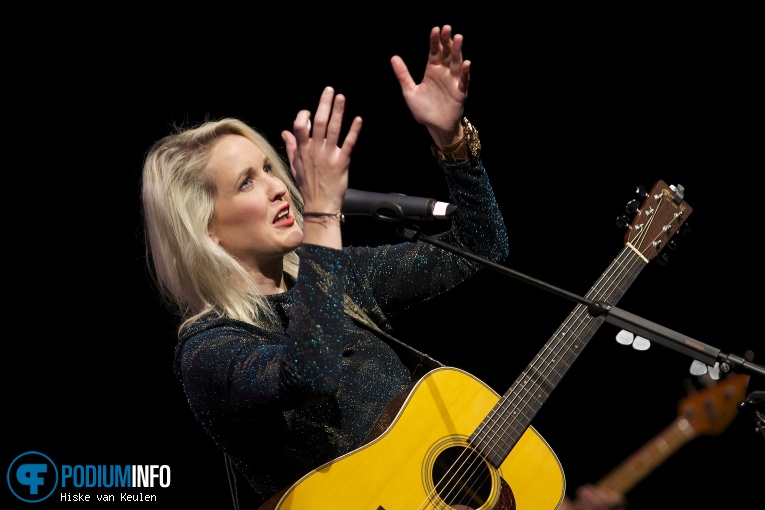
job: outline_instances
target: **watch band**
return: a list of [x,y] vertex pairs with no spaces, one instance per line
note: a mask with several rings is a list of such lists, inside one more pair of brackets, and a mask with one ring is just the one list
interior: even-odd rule
[[456,142],[445,146],[441,149],[435,144],[431,145],[431,153],[440,160],[449,163],[454,163],[463,162],[471,159],[475,161],[480,157],[481,145],[477,130],[469,121],[465,116],[461,120],[464,130],[463,138]]

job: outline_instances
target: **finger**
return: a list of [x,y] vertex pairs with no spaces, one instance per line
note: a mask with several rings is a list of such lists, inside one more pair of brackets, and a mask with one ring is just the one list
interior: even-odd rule
[[391,59],[391,64],[395,75],[401,87],[403,93],[405,94],[416,87],[416,83],[409,72],[408,68],[400,56],[393,56]]
[[295,136],[287,130],[283,130],[282,133],[282,138],[285,143],[285,149],[290,167],[290,172],[297,182],[300,182],[298,174],[298,166],[302,165],[302,161],[300,158],[297,148],[297,141]]
[[440,35],[441,31],[439,27],[435,27],[431,29],[430,38],[430,50],[428,60],[429,63],[440,63],[441,57],[441,44]]
[[459,79],[458,88],[467,98],[468,87],[469,89],[471,62],[468,60],[464,60],[460,69],[460,75]]
[[451,51],[451,59],[450,63],[451,69],[454,74],[459,74],[463,61],[462,55],[463,37],[461,34],[457,34],[452,38]]
[[346,155],[346,157],[350,158],[350,154],[355,146],[359,137],[360,132],[362,125],[362,119],[359,115],[353,119],[353,120],[348,133],[344,139],[343,144],[341,148],[342,152]]
[[327,128],[326,139],[328,143],[336,146],[339,139],[346,102],[345,96],[341,94],[337,94],[334,99],[332,111],[328,126]]
[[313,137],[320,139],[324,139],[326,135],[326,130],[332,108],[334,93],[334,89],[328,85],[323,91],[313,120]]
[[451,26],[445,25],[441,30],[440,42],[443,49],[442,54],[443,60],[446,60],[450,58],[452,54],[452,45],[451,30]]
[[297,142],[294,134],[287,130],[283,130],[281,134],[283,140],[285,144],[285,151],[289,161],[290,165],[292,165],[294,156],[297,146]]
[[294,136],[297,140],[298,145],[306,144],[310,139],[309,128],[311,113],[307,110],[301,110],[297,115],[293,123],[293,130]]

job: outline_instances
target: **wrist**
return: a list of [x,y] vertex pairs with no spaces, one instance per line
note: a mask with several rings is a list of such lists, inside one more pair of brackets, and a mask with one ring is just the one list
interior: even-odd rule
[[448,131],[443,131],[433,127],[428,126],[428,130],[434,145],[438,148],[442,148],[457,143],[464,138],[465,134],[461,119],[457,121],[456,129]]
[[440,149],[436,144],[431,145],[431,153],[440,160],[449,163],[454,163],[463,162],[469,160],[477,161],[480,156],[481,145],[477,129],[470,123],[466,117],[463,117],[461,122],[463,134],[462,138],[455,142],[444,146]]

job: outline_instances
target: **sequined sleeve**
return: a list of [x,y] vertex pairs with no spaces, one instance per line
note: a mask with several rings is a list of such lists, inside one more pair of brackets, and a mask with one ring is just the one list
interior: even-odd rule
[[[432,298],[454,287],[482,268],[481,264],[423,241],[415,241],[375,247],[347,247],[348,291],[382,328],[389,328],[387,318],[402,310]],[[506,226],[482,161],[451,164],[439,163],[446,176],[450,199],[458,208],[452,217],[450,230],[432,237],[495,262],[500,262],[508,256],[509,250]]]

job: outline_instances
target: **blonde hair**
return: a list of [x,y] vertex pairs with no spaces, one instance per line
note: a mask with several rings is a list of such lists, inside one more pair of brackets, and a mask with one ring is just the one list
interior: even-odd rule
[[[216,187],[206,171],[212,149],[219,138],[229,134],[240,135],[252,141],[272,163],[274,173],[287,187],[298,224],[302,227],[302,198],[289,170],[288,164],[263,135],[238,119],[227,118],[215,121],[207,121],[195,127],[182,129],[155,142],[146,155],[142,176],[142,200],[145,242],[149,274],[166,306],[182,319],[179,333],[208,312],[254,324],[258,317],[272,318],[272,310],[250,275],[238,261],[212,240],[208,232],[213,215]],[[295,278],[298,270],[298,255],[293,251],[284,257],[284,271]]]

